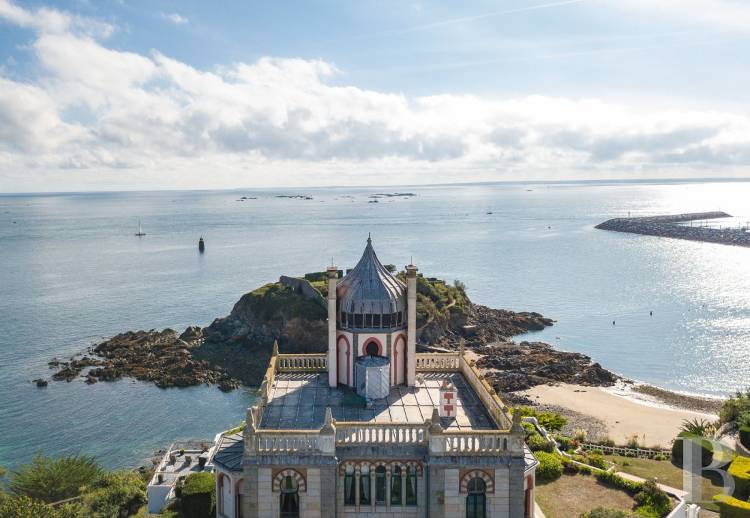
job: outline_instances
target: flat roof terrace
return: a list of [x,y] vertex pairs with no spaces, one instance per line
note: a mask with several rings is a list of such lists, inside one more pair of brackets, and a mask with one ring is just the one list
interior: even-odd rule
[[429,372],[419,373],[416,387],[398,386],[392,387],[387,398],[373,401],[371,408],[361,408],[351,402],[358,401],[352,388],[329,388],[327,373],[288,372],[276,374],[269,395],[268,404],[261,418],[260,429],[320,429],[324,424],[326,408],[330,407],[334,418],[339,421],[386,422],[413,424],[423,424],[432,417],[433,409],[439,406],[439,388],[446,379],[455,386],[457,397],[457,410],[455,418],[442,418],[442,427],[447,430],[492,430],[497,428],[481,401],[462,374],[457,372]]

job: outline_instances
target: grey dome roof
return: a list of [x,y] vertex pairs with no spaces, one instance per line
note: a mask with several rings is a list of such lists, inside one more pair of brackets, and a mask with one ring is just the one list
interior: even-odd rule
[[361,258],[357,264],[342,280],[337,287],[337,296],[340,302],[339,311],[348,313],[363,314],[387,314],[406,311],[406,286],[380,263],[372,246],[371,240],[368,236],[367,245]]

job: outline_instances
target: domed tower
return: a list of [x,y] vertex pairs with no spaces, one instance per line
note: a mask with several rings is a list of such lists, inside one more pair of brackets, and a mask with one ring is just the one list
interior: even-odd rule
[[387,374],[387,388],[400,384],[414,385],[416,321],[416,267],[409,265],[407,269],[407,284],[405,284],[380,263],[368,237],[364,252],[357,265],[338,283],[336,267],[328,268],[329,288],[328,298],[329,320],[329,336],[328,369],[330,387],[340,384],[359,387],[364,383],[362,369],[354,367],[358,362],[368,368],[376,366]]

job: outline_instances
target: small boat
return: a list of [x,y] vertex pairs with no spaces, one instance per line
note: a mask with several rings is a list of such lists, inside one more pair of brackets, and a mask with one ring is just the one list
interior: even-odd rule
[[140,218],[138,220],[138,230],[135,236],[141,237],[146,235],[146,234],[142,229]]
[[199,252],[203,253],[205,249],[205,244],[202,236],[199,238],[198,245]]

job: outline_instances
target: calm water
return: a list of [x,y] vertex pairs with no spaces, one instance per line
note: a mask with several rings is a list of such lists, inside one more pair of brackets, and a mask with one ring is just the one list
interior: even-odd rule
[[[128,380],[87,386],[81,382],[53,383],[46,389],[36,389],[29,380],[51,374],[45,363],[53,357],[68,357],[103,337],[131,329],[207,325],[215,317],[227,314],[242,293],[281,275],[321,270],[333,259],[341,266],[353,266],[370,231],[381,260],[403,266],[411,257],[425,274],[464,281],[474,302],[517,310],[535,310],[559,321],[552,329],[532,335],[562,348],[584,352],[611,369],[632,378],[687,392],[721,395],[750,384],[750,249],[596,231],[592,226],[613,216],[715,210],[725,210],[741,221],[750,220],[750,183],[662,184],[560,184],[408,188],[419,196],[368,203],[368,196],[381,189],[283,190],[283,194],[312,194],[313,201],[276,198],[282,192],[246,191],[0,196],[0,432],[0,465],[11,466],[28,460],[35,452],[56,453],[78,451],[95,454],[108,466],[135,466],[150,452],[178,437],[209,437],[241,420],[254,395],[248,390],[222,394],[217,388],[161,389]],[[147,237],[135,238],[136,216],[141,216]],[[200,234],[206,237],[207,252],[199,256],[196,243]],[[235,201],[242,195],[257,196],[257,200]]]

